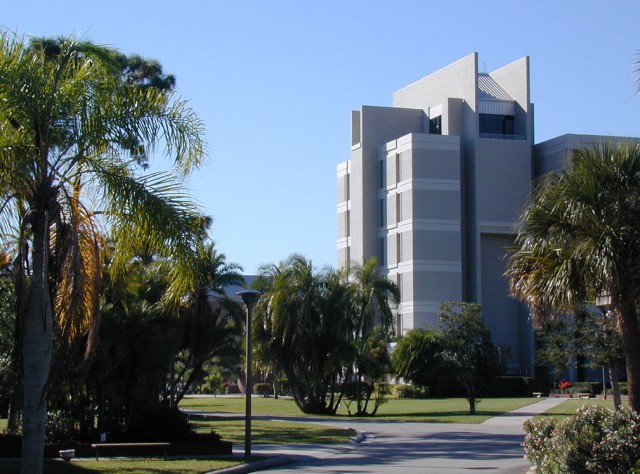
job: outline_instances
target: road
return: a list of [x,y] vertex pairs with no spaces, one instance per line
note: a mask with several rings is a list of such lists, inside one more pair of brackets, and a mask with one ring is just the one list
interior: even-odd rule
[[[324,420],[314,419],[312,422],[351,428],[361,433],[361,440],[344,445],[257,445],[253,447],[252,454],[273,457],[288,464],[261,470],[271,473],[290,473],[294,471],[309,473],[423,473],[446,474],[495,473],[523,474],[529,469],[522,447],[523,436],[522,421],[565,401],[551,398],[490,419],[481,424],[454,424],[399,422],[388,422],[372,420]],[[242,452],[243,447],[239,446],[233,452]],[[236,469],[228,472],[251,472]],[[301,419],[307,423],[312,420]]]

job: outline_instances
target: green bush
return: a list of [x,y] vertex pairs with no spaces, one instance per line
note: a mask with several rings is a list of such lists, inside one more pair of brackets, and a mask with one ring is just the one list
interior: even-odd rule
[[574,384],[572,389],[572,393],[576,394],[581,393],[587,393],[591,395],[597,395],[602,393],[603,387],[602,382],[578,382]]
[[496,378],[487,384],[482,392],[482,396],[489,398],[501,398],[524,397],[530,397],[535,392],[546,392],[543,383],[536,378],[519,376],[501,376]]
[[430,396],[437,398],[458,398],[467,396],[467,391],[463,385],[452,381],[444,381],[430,386],[429,389]]
[[429,394],[429,388],[427,387],[407,384],[406,385],[400,384],[394,386],[394,394],[396,398],[403,399],[423,399],[428,398]]
[[620,393],[623,395],[628,395],[628,386],[626,382],[621,382],[619,383]]
[[223,393],[224,389],[224,379],[222,375],[219,371],[215,371],[205,376],[203,382],[200,386],[198,390],[199,393],[214,394],[218,394]]
[[273,393],[273,388],[271,384],[265,383],[255,383],[252,391],[256,394],[264,396],[262,397],[267,397]]
[[532,464],[536,466],[537,472],[579,474],[607,472],[608,473],[628,473],[640,459],[640,414],[626,408],[616,412],[603,407],[586,405],[578,409],[577,413],[558,422],[555,418],[545,418],[538,421],[529,420],[524,423],[525,439],[523,446],[527,457]]
[[187,417],[178,409],[160,405],[156,405],[136,414],[128,430],[122,434],[126,441],[147,441],[151,442],[158,441],[176,441],[185,440],[189,438],[191,434],[191,429]]
[[76,423],[71,413],[61,410],[51,410],[47,413],[47,417],[45,431],[46,443],[53,444],[76,441],[78,440],[79,434]]

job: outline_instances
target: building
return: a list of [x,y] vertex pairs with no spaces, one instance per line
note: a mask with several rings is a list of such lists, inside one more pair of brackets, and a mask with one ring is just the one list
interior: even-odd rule
[[510,347],[509,370],[513,374],[534,375],[534,338],[526,307],[509,296],[504,271],[506,249],[513,244],[513,226],[526,201],[534,175],[559,167],[562,158],[571,148],[609,138],[565,135],[534,146],[534,124],[529,82],[529,58],[525,57],[492,72],[479,72],[476,52],[394,93],[392,107],[365,106],[351,115],[351,157],[337,167],[338,267],[376,257],[382,274],[396,282],[401,290],[401,301],[397,314],[397,330],[400,335],[410,329],[435,324],[441,301],[474,301],[482,304],[484,318],[496,345]]

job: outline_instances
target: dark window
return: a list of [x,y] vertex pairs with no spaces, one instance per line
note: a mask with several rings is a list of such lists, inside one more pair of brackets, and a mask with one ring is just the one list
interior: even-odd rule
[[379,199],[379,208],[378,212],[379,220],[379,227],[386,227],[386,200],[384,199]]
[[434,134],[441,135],[442,133],[442,117],[441,115],[430,119],[429,124],[429,132],[430,134]]
[[483,134],[508,135],[515,135],[514,119],[513,115],[480,114],[480,133]]

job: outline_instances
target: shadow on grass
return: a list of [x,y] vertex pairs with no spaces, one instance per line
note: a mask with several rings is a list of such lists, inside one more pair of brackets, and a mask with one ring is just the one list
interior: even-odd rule
[[[44,471],[48,474],[71,474],[78,473],[76,474],[95,472],[95,471],[76,465],[72,462],[68,462],[56,460],[44,460]],[[20,460],[4,460],[0,459],[0,471],[4,474],[20,474]]]

